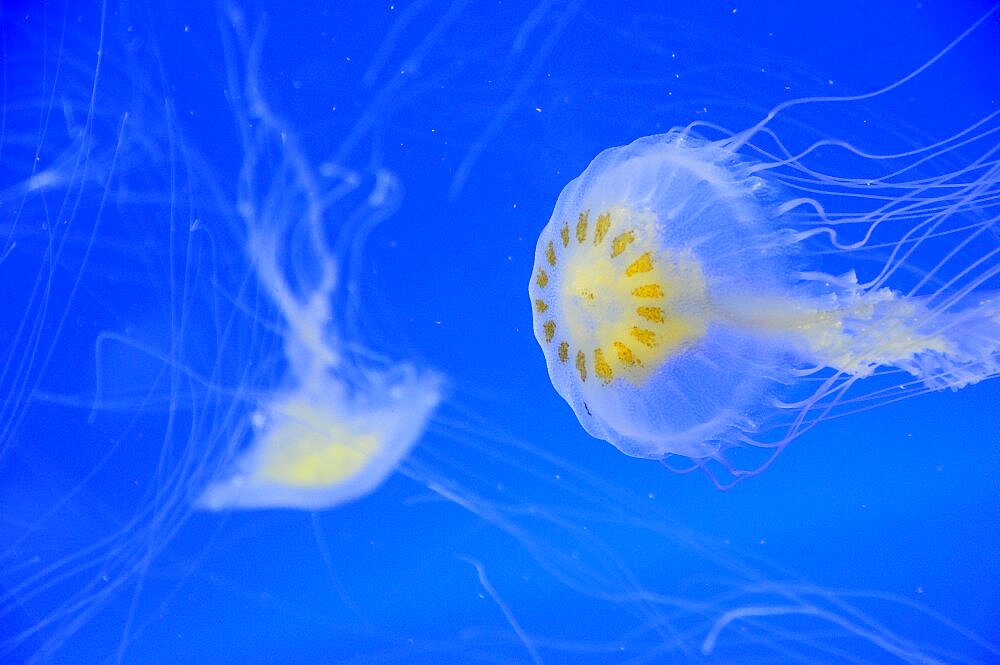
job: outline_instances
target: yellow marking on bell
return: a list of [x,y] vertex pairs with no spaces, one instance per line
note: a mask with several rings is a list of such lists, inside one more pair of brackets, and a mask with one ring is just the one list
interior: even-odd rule
[[535,307],[535,311],[538,313],[543,313],[547,311],[548,307],[547,303],[540,299],[535,299],[534,303]]
[[641,328],[637,326],[633,326],[630,331],[631,336],[644,345],[652,348],[656,343],[656,333],[653,331],[645,328]]
[[635,241],[635,235],[633,231],[629,230],[618,235],[612,239],[612,258],[616,257],[623,253],[631,243]]
[[546,342],[551,342],[554,336],[555,332],[555,321],[550,319],[543,323],[543,328]]
[[380,442],[374,433],[356,432],[338,423],[321,409],[293,402],[287,409],[288,419],[278,424],[270,433],[268,447],[275,451],[263,454],[260,475],[267,480],[291,487],[312,488],[330,487],[358,473],[379,452]]
[[589,215],[589,211],[586,211],[579,214],[578,222],[576,228],[576,238],[578,243],[582,243],[586,240]]
[[374,436],[363,437],[359,437],[346,444],[330,442],[325,445],[319,441],[295,442],[307,444],[315,449],[295,451],[289,459],[276,463],[262,474],[269,479],[291,486],[304,487],[326,487],[331,486],[355,474],[373,455],[378,446]]
[[611,218],[610,213],[602,213],[597,219],[593,244],[596,246],[600,245],[603,241],[611,225]]
[[635,355],[631,348],[620,341],[616,340],[612,343],[616,350],[618,360],[623,364],[627,366],[634,366],[643,364]]
[[637,274],[653,271],[653,263],[652,254],[647,251],[634,261],[626,268],[625,273],[626,277],[631,277]]
[[632,296],[644,298],[659,298],[664,297],[664,291],[661,285],[657,283],[652,283],[637,287],[631,291]]
[[537,274],[536,281],[537,285],[541,288],[545,288],[547,286],[549,279],[547,273],[543,270],[539,270]]
[[[708,303],[704,275],[696,258],[687,251],[676,252],[661,246],[656,215],[621,207],[607,208],[603,210],[591,208],[594,217],[579,215],[587,224],[586,230],[574,220],[566,223],[566,234],[581,241],[560,258],[558,279],[551,268],[544,266],[550,283],[542,293],[532,283],[533,295],[547,302],[549,312],[536,316],[536,332],[552,363],[573,364],[575,378],[593,383],[626,382],[639,387],[705,334],[712,310]],[[551,342],[547,341],[546,321],[556,323]]]
[[637,314],[641,317],[653,323],[664,323],[664,313],[662,308],[658,307],[653,307],[641,306],[636,309]]
[[594,371],[596,376],[605,384],[610,383],[613,379],[613,371],[611,366],[607,361],[604,356],[602,349],[598,348],[594,350]]
[[569,243],[569,232],[568,223],[564,224],[560,230],[560,236],[562,241],[563,247],[567,247]]
[[556,256],[554,247],[553,242],[549,241],[546,248],[546,258],[549,265],[554,267],[556,264]]

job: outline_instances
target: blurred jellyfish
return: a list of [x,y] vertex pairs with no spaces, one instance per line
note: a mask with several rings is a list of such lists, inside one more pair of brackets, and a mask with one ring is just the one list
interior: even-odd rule
[[[901,155],[868,155],[846,143],[827,138],[793,154],[770,127],[773,118],[791,106],[833,104],[878,96],[905,83],[905,79],[869,95],[796,100],[779,106],[758,124],[736,135],[700,122],[602,152],[560,195],[548,224],[539,235],[530,285],[535,337],[543,349],[552,385],[570,405],[585,430],[631,456],[667,460],[680,456],[708,469],[721,467],[724,483],[758,472],[790,441],[826,418],[926,391],[961,388],[1000,374],[1000,250],[996,201],[1000,187],[995,112],[952,137]],[[894,162],[874,178],[824,172],[816,155],[831,146],[873,164]],[[945,160],[959,146],[980,152],[957,169],[941,165],[934,176],[908,177],[916,166]],[[761,456],[737,457],[749,447],[764,450]],[[867,377],[877,379],[865,395]]]
[[[242,119],[244,158],[237,208],[246,228],[246,251],[262,288],[282,317],[283,345],[288,371],[280,391],[260,397],[260,407],[252,416],[254,442],[233,461],[233,469],[208,487],[197,503],[207,509],[277,507],[323,509],[364,495],[375,489],[398,465],[424,431],[429,418],[441,398],[441,377],[407,362],[389,363],[345,336],[348,312],[344,269],[352,253],[358,253],[365,234],[393,207],[393,177],[386,171],[379,171],[373,189],[359,207],[344,216],[354,224],[332,217],[342,198],[359,185],[357,175],[333,170],[321,185],[293,135],[265,104],[250,73],[244,89],[248,107]],[[282,157],[275,166],[262,159],[262,151],[279,139]],[[249,72],[257,71],[260,44],[246,44]],[[245,36],[240,12],[230,13],[238,35]],[[236,90],[240,81],[229,81]]]

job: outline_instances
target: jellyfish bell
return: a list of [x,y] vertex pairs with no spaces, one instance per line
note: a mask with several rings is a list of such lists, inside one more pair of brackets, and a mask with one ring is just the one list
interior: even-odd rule
[[[687,458],[699,467],[715,461],[734,480],[758,472],[791,440],[820,421],[838,413],[929,390],[958,389],[1000,373],[1000,281],[995,214],[988,212],[1000,185],[995,158],[996,112],[950,138],[902,155],[867,155],[846,142],[824,139],[793,155],[768,123],[791,105],[845,102],[845,98],[788,101],[757,125],[737,135],[705,124],[679,128],[601,152],[581,174],[563,189],[537,243],[529,287],[535,336],[544,353],[550,379],[586,431],[631,456],[664,460]],[[814,162],[820,149],[833,146],[876,164],[895,158],[903,164],[877,178],[823,172]],[[969,144],[980,150],[964,168],[915,177],[909,171]],[[875,375],[894,377],[896,391],[882,383],[866,399],[862,380]],[[735,464],[732,457],[754,447],[763,453]]]
[[266,405],[252,415],[254,442],[233,463],[232,469],[208,486],[196,504],[206,509],[279,507],[301,509],[328,508],[366,495],[375,490],[399,465],[422,435],[431,415],[441,398],[440,381],[436,373],[419,370],[410,364],[400,364],[385,372],[368,377],[363,390],[350,389],[334,376],[323,377],[270,397]]

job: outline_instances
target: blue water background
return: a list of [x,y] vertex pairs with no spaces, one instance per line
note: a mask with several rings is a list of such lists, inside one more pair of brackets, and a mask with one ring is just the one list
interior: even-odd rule
[[[139,149],[117,155],[117,172],[150,173],[149,217],[141,218],[102,187],[84,188],[69,217],[76,229],[56,261],[43,263],[44,243],[28,233],[0,267],[7,307],[0,322],[8,340],[25,320],[45,330],[27,389],[7,396],[20,410],[0,472],[4,662],[73,663],[531,662],[531,654],[469,561],[480,562],[493,588],[545,662],[896,662],[894,657],[842,625],[799,615],[731,624],[711,657],[699,650],[714,620],[733,608],[784,604],[790,587],[811,588],[830,610],[835,596],[890,631],[951,662],[1000,662],[1000,500],[1000,386],[997,381],[895,403],[821,425],[795,441],[763,475],[722,493],[701,473],[678,475],[589,438],[551,387],[533,334],[526,290],[537,236],[563,186],[602,150],[700,118],[737,131],[785,99],[869,92],[914,71],[990,8],[983,2],[519,3],[321,3],[308,1],[240,6],[248,36],[261,39],[259,62],[229,29],[232,7],[199,3],[3,6],[8,108],[29,103],[60,118],[44,136],[38,114],[8,112],[4,136],[4,218],[12,217],[35,146],[49,155],[91,109],[102,138],[139,127],[162,161],[146,163]],[[367,127],[343,164],[372,184],[374,163],[398,179],[399,207],[369,235],[353,278],[362,308],[352,314],[351,336],[379,352],[439,370],[448,380],[447,399],[413,453],[413,474],[395,474],[373,496],[325,511],[191,512],[196,489],[175,479],[211,468],[233,423],[219,398],[204,402],[200,419],[182,413],[170,431],[163,371],[172,352],[168,311],[189,309],[195,326],[219,325],[236,306],[233,288],[252,280],[232,221],[235,185],[243,157],[234,112],[245,102],[226,92],[226,60],[257,75],[263,96],[293,131],[312,164],[330,161],[359,122]],[[1000,103],[1000,18],[992,16],[965,43],[896,93],[873,101],[806,107],[775,125],[791,142],[830,132],[877,153],[928,144],[982,118]],[[165,229],[194,221],[212,231],[218,259],[196,261],[228,274],[192,273],[192,294],[179,299],[168,266],[185,266]],[[216,361],[218,335],[189,331],[176,363],[204,370]],[[271,388],[281,383],[277,338],[256,347],[244,317],[232,351],[254,347],[259,361],[276,357]],[[593,598],[583,589],[592,574],[622,592],[621,598]],[[45,307],[23,305],[39,274],[53,289]],[[191,203],[188,179],[218,181],[216,196]],[[935,612],[983,638],[971,639],[889,596]],[[137,340],[132,350],[97,343],[107,331]],[[474,509],[444,499],[429,486],[446,482]],[[223,359],[218,381],[237,384],[238,361]],[[98,373],[111,385],[96,413],[91,410]],[[102,56],[95,108],[88,107],[99,45]],[[679,599],[680,605],[641,601],[639,592]],[[122,535],[117,530],[142,510],[141,524]]]

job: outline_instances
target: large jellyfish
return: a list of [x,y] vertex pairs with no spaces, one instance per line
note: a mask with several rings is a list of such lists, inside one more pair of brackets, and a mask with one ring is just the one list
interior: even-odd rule
[[[829,416],[924,391],[962,388],[1000,374],[1000,222],[995,209],[1000,176],[997,158],[995,111],[972,127],[930,145],[897,155],[866,155],[846,142],[826,139],[792,153],[768,126],[773,117],[793,105],[830,105],[884,94],[901,83],[861,97],[798,100],[775,109],[762,122],[736,135],[697,123],[602,152],[560,195],[550,219],[538,238],[529,290],[536,338],[543,350],[552,383],[587,432],[636,457],[666,460],[683,456],[710,470],[713,460],[735,479],[756,472],[792,439]],[[864,177],[825,171],[814,163],[822,150],[843,150],[882,170]],[[942,165],[932,175],[910,175],[920,164],[942,162],[959,146],[976,151],[963,166]],[[733,449],[764,449],[763,455],[732,462]],[[868,377],[876,377],[869,395],[861,395]]]

